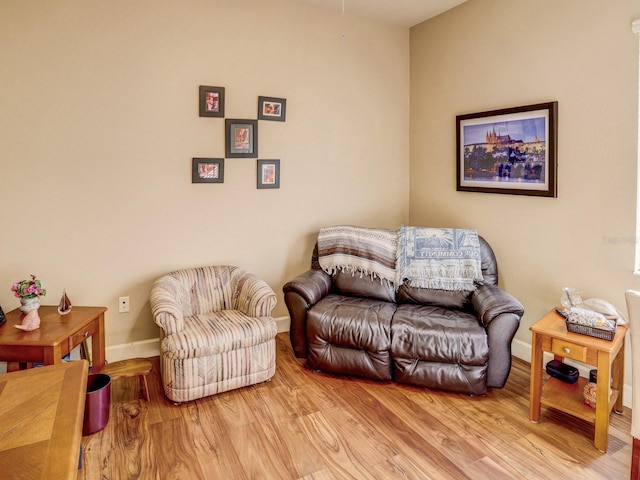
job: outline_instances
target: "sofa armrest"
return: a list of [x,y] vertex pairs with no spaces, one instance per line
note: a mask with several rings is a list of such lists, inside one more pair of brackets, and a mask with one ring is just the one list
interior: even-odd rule
[[471,297],[471,302],[474,310],[478,318],[486,328],[496,318],[501,314],[510,313],[520,319],[524,313],[524,309],[521,303],[511,295],[497,286],[484,284],[478,287],[473,293]]
[[307,311],[330,292],[332,283],[332,277],[321,270],[312,269],[294,278],[283,286],[284,300],[290,315],[291,324],[290,329],[290,337],[293,350],[296,357],[303,358],[307,357],[306,321],[307,317]]
[[277,301],[276,295],[268,284],[257,276],[250,273],[245,273],[242,277],[238,279],[237,288],[237,295],[234,299],[234,308],[242,312],[251,317],[269,317]]
[[493,388],[503,388],[508,378],[512,363],[511,345],[524,311],[522,304],[511,295],[494,285],[482,285],[475,290],[471,298],[472,304],[478,318],[485,327],[487,332],[487,339],[490,353],[487,370],[487,386]]
[[150,295],[150,305],[154,321],[163,331],[165,336],[184,330],[184,309],[180,302],[181,297],[181,289],[176,279],[170,276],[166,276],[157,280],[153,285]]
[[309,306],[315,305],[317,302],[328,294],[332,285],[332,280],[331,276],[321,270],[312,269],[294,278],[283,286],[284,293],[295,293],[301,296]]

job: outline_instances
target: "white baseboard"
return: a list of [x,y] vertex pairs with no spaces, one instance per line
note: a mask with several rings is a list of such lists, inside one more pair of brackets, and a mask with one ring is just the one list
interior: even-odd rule
[[[142,341],[134,342],[107,347],[105,350],[105,355],[108,362],[114,362],[131,358],[147,358],[159,355],[159,338],[155,338]],[[274,319],[277,325],[277,333],[288,332],[290,328],[290,320],[288,316],[280,317]]]
[[155,356],[159,356],[159,338],[155,338],[142,341],[134,342],[106,347],[105,351],[105,355],[107,362],[114,362],[132,358],[146,358]]
[[530,363],[531,359],[531,345],[516,339],[512,343],[512,355],[518,358]]
[[290,320],[289,316],[283,316],[285,317],[280,317],[273,319],[276,321],[278,329],[277,331],[278,333],[287,332],[290,330]]
[[[512,354],[516,357],[530,363],[531,359],[532,345],[516,339],[512,344]],[[624,383],[622,392],[623,398],[623,405],[626,407],[631,408],[632,404],[632,386]],[[593,368],[586,365],[571,361],[569,358],[565,362],[576,367],[579,371],[581,376],[587,378],[589,377],[589,371]],[[553,358],[552,354],[544,351],[543,364],[545,364]]]

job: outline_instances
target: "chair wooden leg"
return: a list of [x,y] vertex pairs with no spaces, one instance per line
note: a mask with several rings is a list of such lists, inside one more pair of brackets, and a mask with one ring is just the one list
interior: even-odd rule
[[634,437],[632,445],[632,454],[631,471],[630,480],[638,480],[640,477],[640,440]]
[[147,379],[147,375],[143,374],[141,375],[140,376],[140,381],[144,396],[144,397],[147,402],[150,400],[148,388]]

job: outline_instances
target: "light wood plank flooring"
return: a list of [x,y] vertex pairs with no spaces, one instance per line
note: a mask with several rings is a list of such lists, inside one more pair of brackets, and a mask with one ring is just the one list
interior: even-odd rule
[[272,381],[179,405],[168,402],[161,389],[157,358],[152,359],[154,368],[149,377],[150,403],[143,400],[136,378],[113,381],[110,420],[104,430],[83,438],[84,464],[77,478],[90,480],[153,479],[289,479],[312,480],[356,479],[581,479],[629,479],[631,453],[630,410],[626,409],[623,415],[612,415],[609,437],[609,450],[605,455],[593,447],[594,426],[544,407],[539,425],[528,421],[529,363],[516,359],[506,388],[491,390],[487,396],[476,397],[314,372],[292,354],[287,332],[277,336],[277,371]]

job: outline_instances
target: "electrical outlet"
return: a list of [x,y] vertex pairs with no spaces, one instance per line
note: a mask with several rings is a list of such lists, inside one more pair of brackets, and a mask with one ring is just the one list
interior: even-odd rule
[[129,312],[129,296],[122,296],[124,297],[119,297],[119,313],[125,313]]

